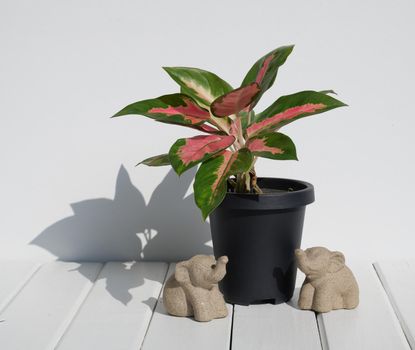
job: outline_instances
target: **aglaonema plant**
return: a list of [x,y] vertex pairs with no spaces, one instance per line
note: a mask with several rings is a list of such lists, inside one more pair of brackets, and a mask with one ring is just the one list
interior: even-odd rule
[[292,140],[286,135],[279,132],[280,128],[298,119],[346,105],[340,101],[328,95],[333,90],[319,91],[303,91],[280,97],[272,105],[256,115],[253,109],[263,95],[274,83],[279,68],[286,60],[293,50],[293,46],[282,46],[270,52],[258,60],[250,69],[243,80],[240,87],[235,89],[225,81],[211,72],[195,68],[181,67],[164,67],[164,70],[180,85],[180,93],[175,93],[133,103],[120,110],[114,117],[134,114],[148,117],[160,122],[190,127],[205,134],[192,137],[178,139],[171,147],[168,153],[159,155],[146,159],[139,163],[151,166],[171,165],[178,175],[191,168],[200,164],[194,183],[194,197],[204,219],[221,203],[228,191],[243,193],[263,193],[256,181],[255,163],[258,157],[280,160],[297,160],[296,148]]

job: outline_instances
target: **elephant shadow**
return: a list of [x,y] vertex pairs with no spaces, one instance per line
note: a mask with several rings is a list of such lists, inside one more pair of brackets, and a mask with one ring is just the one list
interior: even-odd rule
[[[196,170],[191,169],[179,178],[171,169],[160,184],[156,187],[147,204],[139,189],[134,186],[126,169],[121,165],[117,176],[114,198],[93,198],[70,204],[74,214],[54,223],[45,229],[35,238],[30,243],[46,250],[56,256],[58,260],[82,262],[76,271],[93,280],[83,262],[133,261],[137,264],[141,261],[162,261],[169,262],[185,260],[196,254],[212,254],[212,249],[207,243],[211,240],[209,224],[202,220],[200,212],[194,203],[193,194],[185,196]],[[100,274],[98,279],[105,279],[107,292],[126,305],[132,298],[129,289],[143,285],[146,278],[151,280],[152,276],[144,276],[140,279],[132,277],[136,270],[131,268],[131,264],[119,264],[123,267],[115,274]]]

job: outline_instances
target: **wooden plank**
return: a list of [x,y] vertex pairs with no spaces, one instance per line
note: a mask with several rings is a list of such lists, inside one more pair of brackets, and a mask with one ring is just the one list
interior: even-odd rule
[[405,261],[385,262],[381,262],[374,264],[376,270],[379,276],[391,302],[397,316],[405,333],[407,339],[412,349],[415,349],[415,260],[403,260]]
[[2,349],[13,350],[29,349],[36,350],[54,349],[60,338],[71,321],[91,288],[102,266],[98,263],[77,263],[51,262],[42,266],[0,315],[4,321],[0,323],[0,343]]
[[148,326],[150,321],[166,275],[168,264],[153,262],[136,262],[129,265],[118,262],[111,262],[105,264],[94,286],[68,330],[63,337],[57,348],[61,350],[84,350],[96,349],[105,350],[140,349]]
[[[191,318],[175,317],[168,315],[163,306],[162,296],[160,296],[142,348],[148,350],[160,350],[158,349],[181,350],[189,349],[208,350],[228,350],[230,346],[230,339],[232,319],[232,305],[228,305],[229,314],[226,318],[213,320],[206,323],[198,322]],[[174,273],[175,265],[171,264],[168,272],[168,276]]]
[[321,346],[318,328],[315,313],[311,311],[303,311],[298,308],[298,302],[299,290],[304,279],[304,275],[300,271],[297,275],[297,286],[292,299],[288,303],[275,305],[268,304],[244,306],[234,305],[234,313],[232,347],[234,349],[249,350],[284,349],[288,350],[305,349],[311,350],[316,349],[321,350]]
[[352,264],[350,266],[355,275],[359,285],[360,291],[360,303],[357,309],[351,310],[339,310],[323,314],[319,314],[317,317],[321,333],[323,349],[349,350],[350,349],[358,350],[377,349],[392,349],[396,350],[405,349],[410,349],[398,320],[383,288],[372,265],[368,263]]
[[5,308],[24,286],[36,272],[39,268],[41,264],[36,262],[28,261],[16,261],[4,260],[0,262],[0,312]]

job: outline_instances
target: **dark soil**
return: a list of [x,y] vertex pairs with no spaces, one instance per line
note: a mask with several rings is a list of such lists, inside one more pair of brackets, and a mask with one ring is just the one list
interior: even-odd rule
[[261,188],[261,190],[262,190],[264,194],[271,193],[275,193],[288,192],[292,192],[293,190],[292,188],[282,189],[265,188]]

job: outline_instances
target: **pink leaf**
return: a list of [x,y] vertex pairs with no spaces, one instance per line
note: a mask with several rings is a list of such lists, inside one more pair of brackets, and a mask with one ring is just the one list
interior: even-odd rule
[[191,167],[209,158],[213,155],[227,148],[234,143],[235,139],[233,136],[209,135],[201,135],[190,138],[177,140],[172,146],[169,152],[169,156],[173,167],[179,175]]
[[273,59],[274,58],[274,54],[273,53],[268,56],[267,56],[262,64],[260,69],[256,77],[256,79],[255,81],[260,85],[268,69],[269,65]]
[[314,113],[319,110],[327,108],[325,107],[327,106],[321,103],[316,104],[310,103],[306,104],[289,108],[282,112],[276,114],[268,118],[262,120],[253,124],[247,128],[247,132],[248,138],[260,131],[277,125],[283,121],[291,120],[303,114],[308,113]]
[[251,83],[251,84],[241,87],[230,92],[217,98],[211,105],[211,110],[214,115],[220,117],[231,116],[229,115],[235,114],[242,110],[246,107],[249,106],[254,99],[260,91],[259,85],[255,82]]
[[277,154],[283,154],[284,152],[281,148],[275,147],[271,147],[266,145],[264,140],[262,139],[254,139],[247,144],[247,148],[252,152],[269,152],[274,155]]
[[199,125],[210,119],[210,112],[200,107],[193,99],[186,95],[178,93],[176,94],[165,95],[152,99],[144,100],[133,103],[127,106],[114,115],[115,117],[132,114],[144,115],[161,122],[184,125]]
[[229,147],[234,141],[234,136],[229,136],[209,135],[207,136],[203,135],[187,139],[187,143],[179,149],[178,154],[181,159],[185,165],[198,160],[202,158],[206,153],[214,153],[222,149]]
[[275,132],[271,132],[269,133],[260,135],[247,140],[246,146],[252,153],[252,154],[256,156],[274,159],[285,160],[297,160],[296,149],[294,144],[292,140],[287,136],[281,133]]
[[189,98],[184,98],[183,100],[185,104],[184,106],[169,106],[164,108],[162,107],[155,107],[151,108],[148,112],[150,114],[163,114],[167,116],[178,115],[184,115],[185,119],[192,122],[192,124],[196,124],[209,119],[210,117],[209,113],[205,110],[200,107]]

